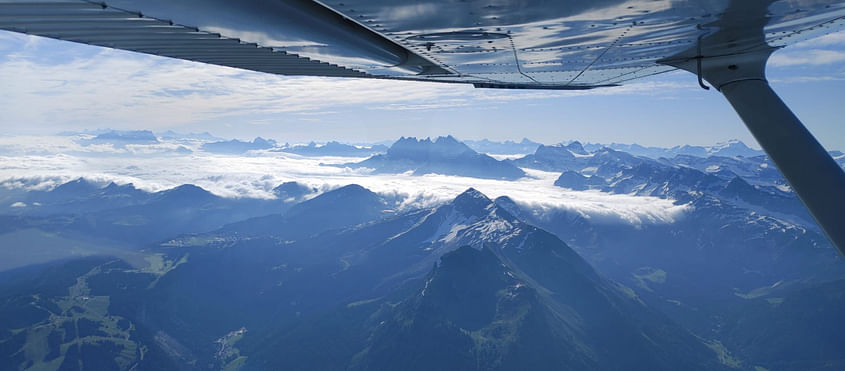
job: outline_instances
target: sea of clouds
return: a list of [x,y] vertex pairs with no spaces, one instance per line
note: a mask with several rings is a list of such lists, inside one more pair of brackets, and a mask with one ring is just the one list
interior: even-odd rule
[[[143,190],[154,192],[185,184],[194,184],[222,197],[273,198],[273,188],[284,182],[296,181],[325,191],[349,184],[359,184],[373,191],[400,200],[400,209],[427,207],[447,202],[471,186],[491,198],[506,196],[536,212],[564,211],[577,213],[598,223],[625,223],[638,224],[671,223],[683,216],[689,206],[658,198],[604,193],[597,191],[571,191],[553,185],[560,173],[524,169],[529,176],[515,181],[495,180],[436,174],[417,176],[410,174],[372,174],[371,169],[354,169],[336,165],[365,159],[345,157],[308,157],[274,151],[253,151],[240,155],[221,155],[201,151],[199,141],[174,141],[148,145],[85,144],[88,135],[40,137],[0,137],[0,190],[47,189],[80,177],[103,183],[131,184]],[[189,154],[174,152],[180,145],[194,150]]]

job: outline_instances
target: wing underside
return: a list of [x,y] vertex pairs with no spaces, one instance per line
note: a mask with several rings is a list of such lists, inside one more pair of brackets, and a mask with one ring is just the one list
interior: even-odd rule
[[[681,55],[693,59],[699,38],[717,32],[720,18],[733,17],[736,24],[761,24],[760,20],[742,17],[764,17],[763,37],[724,41],[723,49],[735,54],[765,46],[778,47],[841,28],[845,21],[845,4],[833,1],[761,1],[767,10],[763,15],[730,14],[732,1],[571,1],[554,4],[538,1],[458,1],[400,2],[352,0],[318,2],[301,0],[276,1],[168,0],[90,2],[75,0],[42,1],[0,0],[0,29],[107,47],[263,72],[286,75],[383,78],[475,84],[484,88],[584,89],[623,84],[629,81],[675,69],[658,61]],[[706,53],[719,53],[720,45],[710,44]]]

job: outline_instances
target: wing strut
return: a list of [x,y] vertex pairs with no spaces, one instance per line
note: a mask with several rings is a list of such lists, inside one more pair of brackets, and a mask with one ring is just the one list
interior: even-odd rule
[[773,161],[837,249],[845,258],[845,172],[834,160],[772,89],[765,78],[765,68],[768,58],[775,49],[766,47],[747,53],[701,58],[695,61],[678,61],[672,65],[694,73],[698,73],[725,96],[763,149]]

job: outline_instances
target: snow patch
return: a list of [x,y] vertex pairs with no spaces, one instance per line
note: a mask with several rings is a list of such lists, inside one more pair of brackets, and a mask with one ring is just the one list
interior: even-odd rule
[[458,224],[453,226],[450,230],[440,241],[447,243],[454,241],[457,237],[458,233],[468,228],[470,226],[463,224]]
[[[432,243],[436,241],[446,242],[450,242],[454,241],[460,232],[464,230],[477,221],[477,217],[468,217],[452,209],[443,221],[439,224],[437,229],[432,236],[425,240],[426,243]],[[425,218],[427,219],[436,215],[436,211]]]
[[493,154],[487,153],[485,154],[499,161],[510,160],[518,159],[530,154],[531,153],[523,154]]
[[595,175],[598,169],[598,167],[585,167],[585,168],[581,170],[581,174],[586,176],[590,176]]
[[595,156],[595,154],[594,153],[580,154],[569,150],[570,153],[576,158],[591,158]]

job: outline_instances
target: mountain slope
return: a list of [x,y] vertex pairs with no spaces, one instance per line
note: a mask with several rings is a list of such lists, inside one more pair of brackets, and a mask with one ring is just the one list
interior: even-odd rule
[[[494,246],[479,250],[464,246],[444,255],[418,292],[395,307],[375,331],[354,369],[401,369],[418,370],[435,369],[480,370],[491,369],[514,370],[526,369],[539,370],[624,369],[628,370],[719,369],[713,353],[696,339],[657,315],[652,315],[634,299],[621,296],[619,291],[597,277],[570,271],[575,268],[545,251],[539,251],[532,257],[508,259],[505,255],[518,255]],[[539,259],[552,262],[538,267]],[[532,249],[544,249],[535,245]]]
[[[347,266],[333,275],[337,281],[333,290],[364,295],[350,301],[376,297],[372,315],[351,314],[359,308],[343,307],[329,318],[345,317],[353,323],[335,324],[330,333],[348,333],[349,326],[372,332],[362,351],[352,361],[355,369],[554,369],[568,368],[630,369],[631,364],[641,365],[641,369],[719,369],[714,354],[698,340],[645,306],[627,290],[603,279],[576,254],[553,235],[520,221],[471,188],[446,205],[343,231],[321,235],[312,242],[304,241],[303,248],[316,249],[338,239],[345,241],[343,261]],[[271,357],[270,368],[290,368],[278,344],[293,341],[280,332],[280,340],[267,339],[254,356],[260,359]],[[427,272],[431,272],[416,290],[405,296],[381,299]],[[303,341],[316,344],[321,336],[312,334]],[[319,315],[313,321],[323,321]]]
[[477,250],[469,247],[464,247],[443,256],[440,264],[429,274],[422,290],[399,305],[388,318],[376,329],[366,350],[360,355],[356,369],[452,370],[497,369],[565,370],[594,369],[598,366],[590,359],[584,346],[567,340],[573,336],[571,329],[556,320],[556,314],[542,302],[537,292],[516,278],[513,272],[506,268],[490,249]]
[[[252,218],[226,225],[211,234],[235,234],[239,236],[276,236],[288,239],[298,239],[328,230],[350,227],[363,223],[380,219],[392,215],[392,210],[385,199],[373,192],[359,185],[351,184],[319,195],[313,198],[294,205],[283,214],[275,214]],[[284,187],[286,191],[295,193],[302,190],[289,185]]]

